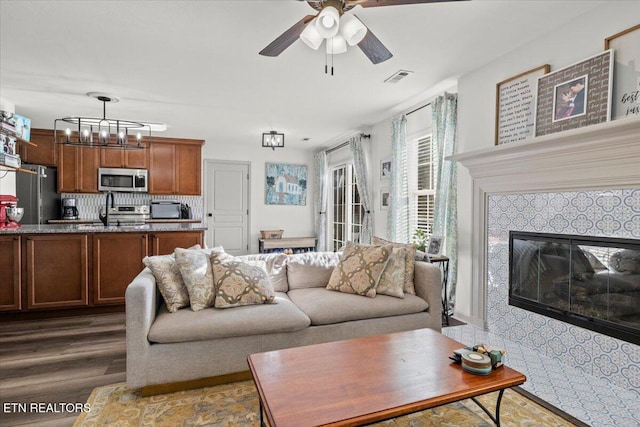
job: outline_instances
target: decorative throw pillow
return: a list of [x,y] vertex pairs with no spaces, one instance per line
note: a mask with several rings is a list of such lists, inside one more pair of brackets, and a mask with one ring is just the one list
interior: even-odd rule
[[143,264],[150,269],[156,280],[156,283],[161,294],[165,301],[168,311],[172,313],[184,307],[189,306],[190,302],[188,291],[184,283],[179,267],[173,254],[169,255],[148,256],[143,259]]
[[405,255],[406,248],[393,248],[385,269],[384,269],[377,287],[376,288],[376,293],[400,298],[404,298],[404,294],[403,289],[405,273]]
[[326,289],[366,296],[369,297],[375,297],[378,283],[392,251],[392,245],[376,246],[361,245],[350,242],[347,244],[340,261],[332,273]]
[[216,295],[214,306],[218,308],[224,308],[267,303],[274,303],[275,293],[266,270],[266,263],[262,261],[243,261],[227,254],[211,253],[211,263],[215,280],[215,291]]
[[189,295],[190,304],[193,311],[198,311],[213,306],[215,296],[212,270],[208,254],[201,250],[189,250],[176,248],[175,253],[175,257]]
[[405,258],[405,276],[403,289],[405,293],[415,295],[414,275],[415,263],[416,246],[412,244],[390,242],[384,239],[374,236],[371,242],[375,245],[384,245],[389,244],[394,247],[404,248],[406,249]]

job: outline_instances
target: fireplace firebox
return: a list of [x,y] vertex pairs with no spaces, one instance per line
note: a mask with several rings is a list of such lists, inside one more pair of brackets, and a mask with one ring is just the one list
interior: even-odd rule
[[511,231],[509,239],[509,304],[521,308],[636,344],[640,344],[640,240]]

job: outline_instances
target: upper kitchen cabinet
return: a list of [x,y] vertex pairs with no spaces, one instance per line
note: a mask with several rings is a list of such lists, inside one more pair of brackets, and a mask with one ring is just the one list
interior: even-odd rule
[[102,148],[100,150],[100,167],[111,168],[147,169],[149,164],[149,150],[145,148],[141,149],[124,149]]
[[44,165],[53,167],[57,166],[58,148],[54,141],[54,134],[53,130],[41,129],[31,129],[30,142],[36,145],[26,144],[20,144],[18,149],[22,162],[26,163]]
[[100,149],[74,146],[61,144],[58,150],[58,192],[75,193],[98,193],[98,170],[100,163]]
[[201,151],[204,140],[177,139],[164,138],[163,139],[152,140],[149,151],[149,193],[161,195],[201,195]]

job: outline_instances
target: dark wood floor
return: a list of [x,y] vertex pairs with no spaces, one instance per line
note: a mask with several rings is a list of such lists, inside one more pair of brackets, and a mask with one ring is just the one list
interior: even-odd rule
[[[79,413],[61,412],[59,406],[44,406],[44,413],[36,411],[21,412],[13,403],[77,403],[84,404],[95,387],[125,381],[125,313],[109,314],[30,321],[2,322],[0,326],[0,418],[0,426],[44,426],[48,427],[71,426]],[[52,410],[59,412],[45,412]]]

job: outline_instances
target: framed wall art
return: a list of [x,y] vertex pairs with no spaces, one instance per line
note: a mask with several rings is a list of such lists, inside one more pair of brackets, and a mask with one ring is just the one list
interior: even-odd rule
[[611,114],[611,94],[613,71],[613,53],[611,49],[577,63],[545,75],[538,78],[535,126],[535,135],[539,136],[600,123],[610,120]]
[[385,210],[389,209],[390,203],[390,190],[387,188],[380,190],[380,208],[381,210]]
[[391,176],[391,163],[392,165],[391,159],[382,159],[380,163],[380,180],[389,180]]
[[266,163],[265,190],[265,203],[268,205],[297,205],[302,206],[306,205],[307,189],[307,166],[305,165]]
[[550,65],[545,65],[535,68],[504,80],[496,85],[496,104],[495,145],[499,145],[522,140],[534,136],[536,97],[536,85],[539,77],[550,72]]
[[614,67],[612,97],[612,119],[614,120],[630,116],[635,116],[640,115],[640,24],[632,27],[605,39],[605,50],[612,49],[614,52]]

